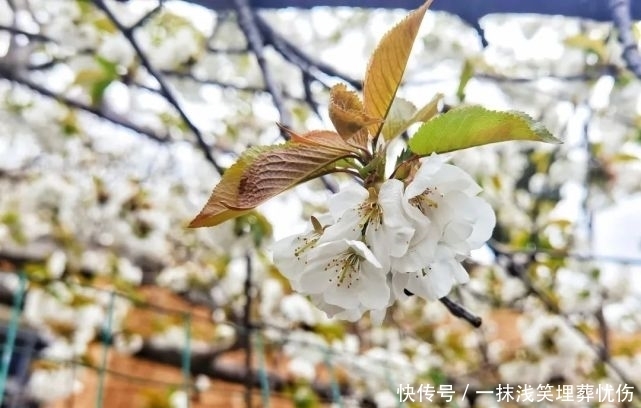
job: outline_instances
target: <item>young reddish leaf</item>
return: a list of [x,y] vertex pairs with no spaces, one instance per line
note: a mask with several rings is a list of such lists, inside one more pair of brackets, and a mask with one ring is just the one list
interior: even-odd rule
[[[367,114],[374,118],[386,119],[389,110],[391,106],[403,76],[412,47],[424,16],[432,0],[428,0],[419,8],[411,13],[403,20],[388,32],[384,36],[371,56],[366,73],[363,86],[364,109]],[[370,133],[376,138],[382,128],[381,124],[369,125]]]
[[409,147],[414,153],[422,156],[437,153],[448,152],[491,143],[514,140],[526,140],[559,143],[541,123],[535,121],[524,113],[512,111],[491,111],[479,106],[468,106],[451,110],[423,124],[408,142]]
[[321,139],[320,134],[325,133],[336,134],[333,132],[316,132],[311,136],[302,135],[300,141],[265,147],[254,147],[244,152],[235,164],[226,171],[202,210],[190,223],[190,227],[214,226],[249,212],[258,205],[284,191],[319,174],[319,170],[342,158],[352,154],[344,150],[317,143],[307,143],[311,140]]
[[357,153],[358,149],[345,141],[338,133],[324,130],[311,131],[301,135],[296,133],[290,129],[279,125],[289,136],[291,142],[319,146],[324,148],[331,149],[348,153]]
[[337,131],[343,138],[347,139],[367,126],[382,122],[381,119],[371,117],[366,114],[359,97],[355,92],[347,90],[344,84],[337,84],[331,88],[330,93],[329,116]]

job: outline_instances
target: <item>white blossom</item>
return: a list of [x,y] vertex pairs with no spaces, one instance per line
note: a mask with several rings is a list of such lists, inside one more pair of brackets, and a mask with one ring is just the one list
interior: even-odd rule
[[387,179],[377,187],[366,188],[358,185],[351,185],[328,199],[329,214],[322,215],[323,222],[313,221],[313,229],[305,233],[284,238],[274,245],[274,262],[290,281],[293,289],[310,297],[312,303],[332,317],[353,321],[360,319],[364,313],[371,311],[370,317],[374,323],[382,322],[387,308],[398,298],[405,298],[411,293],[427,299],[437,299],[447,295],[454,285],[468,282],[469,277],[460,262],[485,243],[492,233],[496,220],[491,206],[477,195],[482,189],[469,175],[440,156],[433,155],[423,160],[419,168],[407,183],[397,179]]

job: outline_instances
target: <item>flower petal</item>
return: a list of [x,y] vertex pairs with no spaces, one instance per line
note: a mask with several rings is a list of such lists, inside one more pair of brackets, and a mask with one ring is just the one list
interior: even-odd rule
[[329,198],[328,203],[329,210],[333,217],[337,220],[348,210],[355,209],[369,197],[369,192],[363,187],[357,184],[352,184],[342,190]]
[[390,296],[390,289],[388,285],[386,275],[381,273],[380,269],[375,269],[368,265],[363,265],[361,269],[361,275],[358,294],[359,301],[368,309],[380,309],[387,306]]
[[355,240],[345,240],[346,243],[359,255],[372,265],[377,268],[382,268],[381,264],[376,257],[372,252],[367,246],[366,244],[361,241]]
[[335,305],[344,309],[356,309],[359,305],[359,300],[358,296],[360,289],[360,285],[352,285],[350,288],[345,285],[336,286],[336,284],[333,284],[324,291],[323,298],[328,304]]

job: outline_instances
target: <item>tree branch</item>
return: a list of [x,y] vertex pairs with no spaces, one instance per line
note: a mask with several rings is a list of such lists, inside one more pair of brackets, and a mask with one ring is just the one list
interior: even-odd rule
[[49,37],[42,34],[28,32],[18,28],[4,25],[0,25],[0,31],[5,31],[11,34],[16,35],[23,35],[29,38],[29,40],[36,41],[53,43],[57,43],[57,41]]
[[161,135],[156,133],[150,129],[139,126],[123,117],[80,102],[67,97],[52,91],[37,83],[14,73],[0,65],[0,78],[4,78],[19,85],[26,87],[36,92],[41,95],[55,100],[71,108],[74,108],[94,115],[99,118],[143,135],[152,140],[161,143],[165,143],[171,141],[169,134]]
[[[274,105],[279,112],[280,122],[287,126],[292,122],[289,113],[285,107],[282,92],[275,79],[272,74],[271,70],[266,61],[264,55],[264,44],[262,35],[257,23],[257,18],[247,0],[233,0],[235,8],[238,14],[239,24],[245,35],[250,49],[254,54],[263,76],[266,88],[271,95]],[[286,138],[285,134],[281,129],[281,134]]]
[[609,0],[609,6],[611,10],[613,22],[618,31],[619,39],[623,47],[623,57],[626,62],[628,68],[634,73],[636,77],[641,79],[641,56],[638,49],[635,37],[634,39],[631,14],[630,0]]
[[134,37],[133,33],[137,26],[136,24],[130,27],[125,27],[116,17],[106,5],[103,0],[94,0],[94,2],[99,9],[103,11],[106,15],[123,34],[127,39],[135,51],[141,63],[149,73],[158,83],[161,95],[165,97],[166,99],[174,108],[183,121],[196,137],[198,146],[208,160],[221,175],[225,171],[217,162],[213,156],[211,147],[205,141],[201,132],[194,124],[187,115],[165,81],[161,74],[155,69]]
[[340,72],[330,65],[315,60],[306,54],[281,35],[271,28],[267,22],[259,16],[256,16],[257,23],[264,37],[266,42],[273,46],[284,58],[301,69],[305,73],[309,75],[326,86],[318,75],[314,72],[314,68],[326,75],[342,79],[357,89],[361,89],[362,85],[360,81]]
[[473,326],[473,327],[478,328],[482,325],[482,320],[480,317],[473,314],[467,310],[461,305],[451,300],[447,297],[445,297],[438,299],[448,310],[454,316],[465,320]]

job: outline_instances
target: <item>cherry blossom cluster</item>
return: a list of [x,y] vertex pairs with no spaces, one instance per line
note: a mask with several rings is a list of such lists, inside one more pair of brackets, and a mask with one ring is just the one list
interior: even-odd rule
[[330,316],[354,321],[370,310],[373,321],[381,321],[387,308],[396,300],[413,294],[429,300],[439,299],[449,293],[453,285],[467,282],[470,278],[460,262],[473,250],[481,247],[490,237],[496,221],[493,208],[479,196],[481,188],[466,172],[451,164],[443,156],[433,155],[423,159],[417,171],[405,180],[391,178],[373,187],[353,185],[332,196],[328,202],[329,212],[311,220],[312,228],[303,234],[290,236],[274,244],[274,263],[289,280],[293,289],[308,296],[315,305]]

